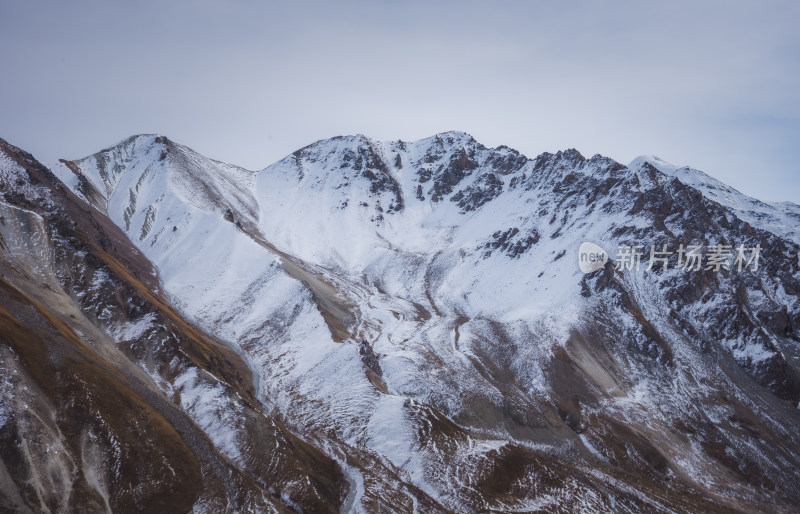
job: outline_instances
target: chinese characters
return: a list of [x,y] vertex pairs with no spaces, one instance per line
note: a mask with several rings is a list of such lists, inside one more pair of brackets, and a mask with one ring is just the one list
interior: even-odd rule
[[740,271],[747,269],[757,272],[762,248],[759,243],[754,247],[747,247],[742,244],[735,246],[719,243],[709,246],[680,244],[674,251],[668,250],[666,243],[660,246],[652,245],[648,249],[643,245],[620,245],[617,250],[616,269],[623,270],[639,271],[643,261],[647,263],[646,271],[656,268],[667,272],[672,261],[672,269],[681,269],[687,271],[699,271],[703,269],[709,271],[718,272],[722,269]]

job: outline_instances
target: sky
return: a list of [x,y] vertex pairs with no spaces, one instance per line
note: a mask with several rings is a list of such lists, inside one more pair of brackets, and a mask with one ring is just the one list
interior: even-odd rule
[[800,29],[800,1],[485,1],[372,1],[328,2],[232,0],[80,1],[0,0],[0,137],[27,150],[43,162],[83,157],[137,133],[159,133],[210,157],[257,170],[314,141],[338,135],[361,133],[378,140],[415,140],[448,130],[465,130],[486,146],[510,145],[530,157],[573,147],[588,157],[598,152],[625,164],[640,154],[652,154],[672,163],[698,168],[747,194],[768,201],[800,201]]

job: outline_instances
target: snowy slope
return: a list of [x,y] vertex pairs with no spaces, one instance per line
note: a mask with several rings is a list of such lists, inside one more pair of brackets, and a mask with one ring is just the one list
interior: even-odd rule
[[[796,478],[786,462],[797,462],[796,435],[777,451],[722,423],[735,413],[773,438],[785,436],[800,399],[796,339],[790,328],[800,320],[795,211],[755,202],[699,173],[640,158],[626,167],[599,155],[587,160],[573,149],[530,159],[509,148],[486,148],[465,133],[448,132],[415,142],[379,142],[360,135],[321,140],[256,173],[206,159],[160,136],[137,136],[88,158],[60,163],[52,170],[79,194],[81,175],[102,195],[106,212],[158,269],[163,287],[185,315],[242,352],[260,381],[259,397],[297,430],[350,468],[354,510],[370,509],[388,482],[403,491],[412,486],[451,510],[528,510],[570,502],[576,510],[603,510],[617,500],[634,511],[652,503],[701,505],[706,494],[727,505],[788,501],[781,489],[738,492],[724,484],[746,482],[732,468],[746,468],[786,485]],[[594,241],[613,255],[618,244],[700,242],[723,240],[761,241],[768,250],[762,271],[746,276],[601,270],[585,277],[574,260],[581,241]],[[650,500],[648,492],[676,478],[683,482],[688,496]],[[711,448],[721,439],[730,442],[729,462],[722,466]],[[724,391],[737,391],[735,408],[718,400]],[[736,217],[766,231],[748,232]],[[224,428],[206,422],[207,431],[226,433]],[[405,491],[399,502],[422,498]],[[179,383],[189,388],[194,377],[186,374]],[[512,473],[506,467],[510,461],[524,463]],[[370,472],[374,460],[383,463],[382,471]],[[222,443],[232,458],[240,450]],[[761,419],[762,409],[781,414]],[[676,429],[675,418],[692,430]],[[564,464],[578,459],[580,470]]]

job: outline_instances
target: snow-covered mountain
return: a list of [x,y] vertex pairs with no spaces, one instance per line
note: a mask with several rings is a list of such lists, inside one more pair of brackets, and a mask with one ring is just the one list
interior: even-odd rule
[[627,166],[631,169],[639,169],[646,164],[653,166],[664,174],[678,178],[682,183],[690,186],[702,193],[704,197],[718,203],[734,212],[740,219],[756,227],[772,232],[796,243],[800,243],[800,205],[790,202],[767,203],[747,196],[700,171],[686,166],[681,167],[673,165],[655,156],[648,156],[644,155],[635,159]]
[[[185,490],[183,502],[197,511],[332,510],[361,512],[606,511],[792,511],[800,500],[795,484],[800,474],[800,338],[799,206],[757,202],[697,171],[644,156],[625,166],[599,155],[586,159],[574,150],[528,158],[507,147],[486,148],[465,133],[451,132],[414,142],[380,142],[358,135],[319,141],[256,173],[209,159],[162,136],[140,135],[81,160],[63,160],[47,169],[4,141],[0,164],[4,281],[7,290],[22,291],[72,330],[73,338],[103,349],[112,365],[137,378],[136,397],[166,418],[196,463],[198,491],[168,474],[152,475],[147,491],[131,495],[118,468],[87,465],[85,434],[101,433],[105,410],[66,433],[57,415],[49,431],[66,454],[59,466],[74,469],[59,497],[68,508],[72,489],[90,491],[100,507],[123,508],[131,501],[152,502],[157,490]],[[676,254],[661,268],[616,269],[613,260],[619,245],[657,246],[724,245],[762,248],[758,269],[680,270]],[[45,380],[17,362],[0,376],[16,403],[3,406],[4,444],[18,445],[27,410],[14,370],[41,388]],[[26,475],[16,470],[0,482],[10,505],[38,509],[42,499],[20,484]],[[596,242],[613,257],[605,267],[584,276],[576,264],[581,242]],[[91,451],[102,462],[139,462],[118,455],[114,442],[132,438],[107,429],[104,442]],[[39,450],[24,466],[4,456],[4,467],[41,471],[49,462]],[[3,333],[8,363],[21,344]],[[43,413],[68,409],[55,398]],[[198,437],[208,442],[201,450],[189,443]],[[7,318],[29,323],[12,309]]]

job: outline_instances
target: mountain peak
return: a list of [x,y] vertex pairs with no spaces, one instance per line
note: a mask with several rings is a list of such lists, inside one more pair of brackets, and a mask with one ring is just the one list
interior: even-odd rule
[[449,146],[462,146],[478,142],[469,134],[462,131],[446,131],[435,134],[432,136],[418,140],[413,143],[419,144],[424,142],[433,141],[439,142],[442,144],[446,144]]
[[118,151],[122,149],[129,149],[136,146],[148,146],[157,143],[166,143],[170,140],[163,135],[143,133],[130,136],[112,145],[102,149],[96,154]]
[[767,230],[800,244],[800,211],[797,207],[787,202],[781,203],[767,203],[748,196],[707,174],[699,170],[686,166],[677,166],[653,155],[641,155],[633,160],[628,166],[631,170],[638,171],[649,165],[665,175],[672,177],[700,192],[704,197],[729,209],[739,218],[753,226]]
[[641,165],[645,163],[649,163],[657,168],[661,167],[672,168],[676,168],[674,165],[654,155],[640,155],[634,159],[628,164],[628,168],[635,169]]

